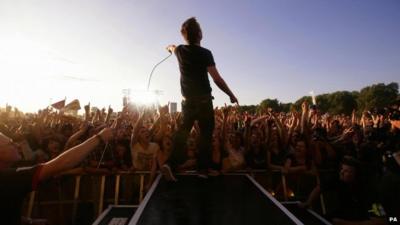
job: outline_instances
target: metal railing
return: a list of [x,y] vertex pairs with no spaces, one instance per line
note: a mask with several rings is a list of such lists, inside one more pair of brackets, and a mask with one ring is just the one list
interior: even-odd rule
[[[139,176],[139,191],[137,200],[138,204],[143,200],[145,193],[145,177],[150,175],[150,171],[121,171],[113,173],[85,173],[81,171],[80,172],[64,175],[55,179],[59,179],[63,177],[74,177],[74,181],[73,196],[71,200],[47,201],[42,201],[35,199],[38,192],[40,192],[40,188],[36,191],[31,192],[28,199],[28,204],[26,214],[27,218],[31,218],[34,206],[72,204],[72,221],[74,221],[77,215],[78,205],[81,201],[80,197],[81,195],[81,181],[83,176],[99,176],[100,180],[96,214],[98,216],[103,212],[105,202],[115,205],[120,205],[120,200],[121,178],[127,176]],[[240,170],[228,173],[232,175],[237,174],[248,174],[253,177],[269,173],[279,173],[281,178],[280,179],[283,191],[283,200],[287,202],[289,198],[288,194],[287,179],[286,175],[277,170],[268,170],[263,169],[259,170]],[[113,186],[114,186],[114,194],[112,199],[105,199],[106,179],[111,177],[113,179],[115,178]],[[322,214],[326,215],[326,209],[322,193],[320,197]],[[180,174],[195,174],[195,171],[187,171]],[[319,182],[319,176],[315,175],[317,184]]]

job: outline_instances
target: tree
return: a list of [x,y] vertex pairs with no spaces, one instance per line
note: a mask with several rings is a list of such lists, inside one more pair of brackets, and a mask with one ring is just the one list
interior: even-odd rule
[[328,111],[331,113],[336,114],[345,114],[350,115],[354,109],[357,109],[357,101],[354,97],[352,93],[347,91],[339,91],[331,94],[329,94],[328,101],[329,107]]
[[316,100],[318,108],[321,112],[329,112],[331,107],[330,98],[331,98],[331,94],[323,94],[316,96]]
[[279,111],[281,110],[279,101],[276,99],[271,99],[267,98],[269,99],[265,99],[259,104],[259,108],[262,110],[268,110],[266,109],[270,108],[274,111]]
[[[316,100],[318,110],[322,112],[329,112],[335,114],[351,114],[353,109],[357,108],[357,102],[354,97],[353,93],[346,91],[340,91],[332,93],[317,95]],[[310,96],[304,96],[298,100],[294,104],[296,109],[299,110],[301,109],[301,104],[306,100],[311,106],[312,100]]]
[[287,113],[288,112],[292,111],[292,108],[293,104],[291,103],[279,103],[279,107],[281,110],[282,111]]
[[359,96],[357,100],[359,107],[359,109],[364,110],[369,110],[372,108],[382,108],[394,103],[396,100],[399,93],[398,91],[399,87],[397,83],[393,82],[386,85],[383,83],[379,83],[374,85],[368,86],[360,90]]
[[[368,110],[372,108],[383,108],[395,103],[399,98],[398,83],[392,82],[387,85],[380,83],[365,87],[360,92],[356,91],[338,91],[336,92],[323,94],[316,96],[317,108],[322,112],[328,112],[334,114],[345,114],[350,115],[354,109],[358,109],[359,111]],[[301,105],[305,100],[312,106],[312,101],[311,96],[303,96],[294,103],[282,103],[275,99],[264,99],[258,106],[246,106],[240,107],[245,111],[264,111],[270,108],[275,111],[279,111],[288,112],[294,110],[301,111]]]
[[254,105],[240,105],[239,109],[239,113],[240,111],[241,113],[246,111],[251,114],[255,114],[257,111],[258,106]]
[[310,105],[312,104],[312,100],[311,96],[303,96],[294,103],[294,108],[298,111],[299,111],[301,110],[301,106],[304,101],[308,102],[309,106]]

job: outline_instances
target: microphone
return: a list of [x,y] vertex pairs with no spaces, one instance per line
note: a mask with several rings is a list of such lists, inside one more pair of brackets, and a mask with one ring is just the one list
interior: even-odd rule
[[174,45],[168,45],[170,46],[166,46],[168,47],[166,48],[168,52],[172,54],[174,49],[177,47]]

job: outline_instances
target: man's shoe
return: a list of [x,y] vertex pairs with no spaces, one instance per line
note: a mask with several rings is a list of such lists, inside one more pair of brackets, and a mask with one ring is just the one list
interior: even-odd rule
[[164,164],[161,168],[161,172],[164,177],[167,181],[172,181],[176,182],[177,180],[172,171],[169,165],[168,164]]

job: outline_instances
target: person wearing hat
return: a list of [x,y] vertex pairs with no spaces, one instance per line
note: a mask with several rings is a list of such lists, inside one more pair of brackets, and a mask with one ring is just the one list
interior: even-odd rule
[[111,128],[104,128],[100,132],[79,145],[72,147],[50,161],[30,167],[18,168],[12,168],[13,164],[21,159],[20,152],[20,146],[13,141],[12,139],[0,132],[0,199],[1,203],[0,208],[0,224],[15,225],[21,224],[21,208],[26,194],[36,189],[39,183],[43,181],[59,174],[75,167],[98,145],[109,141],[113,136]]

